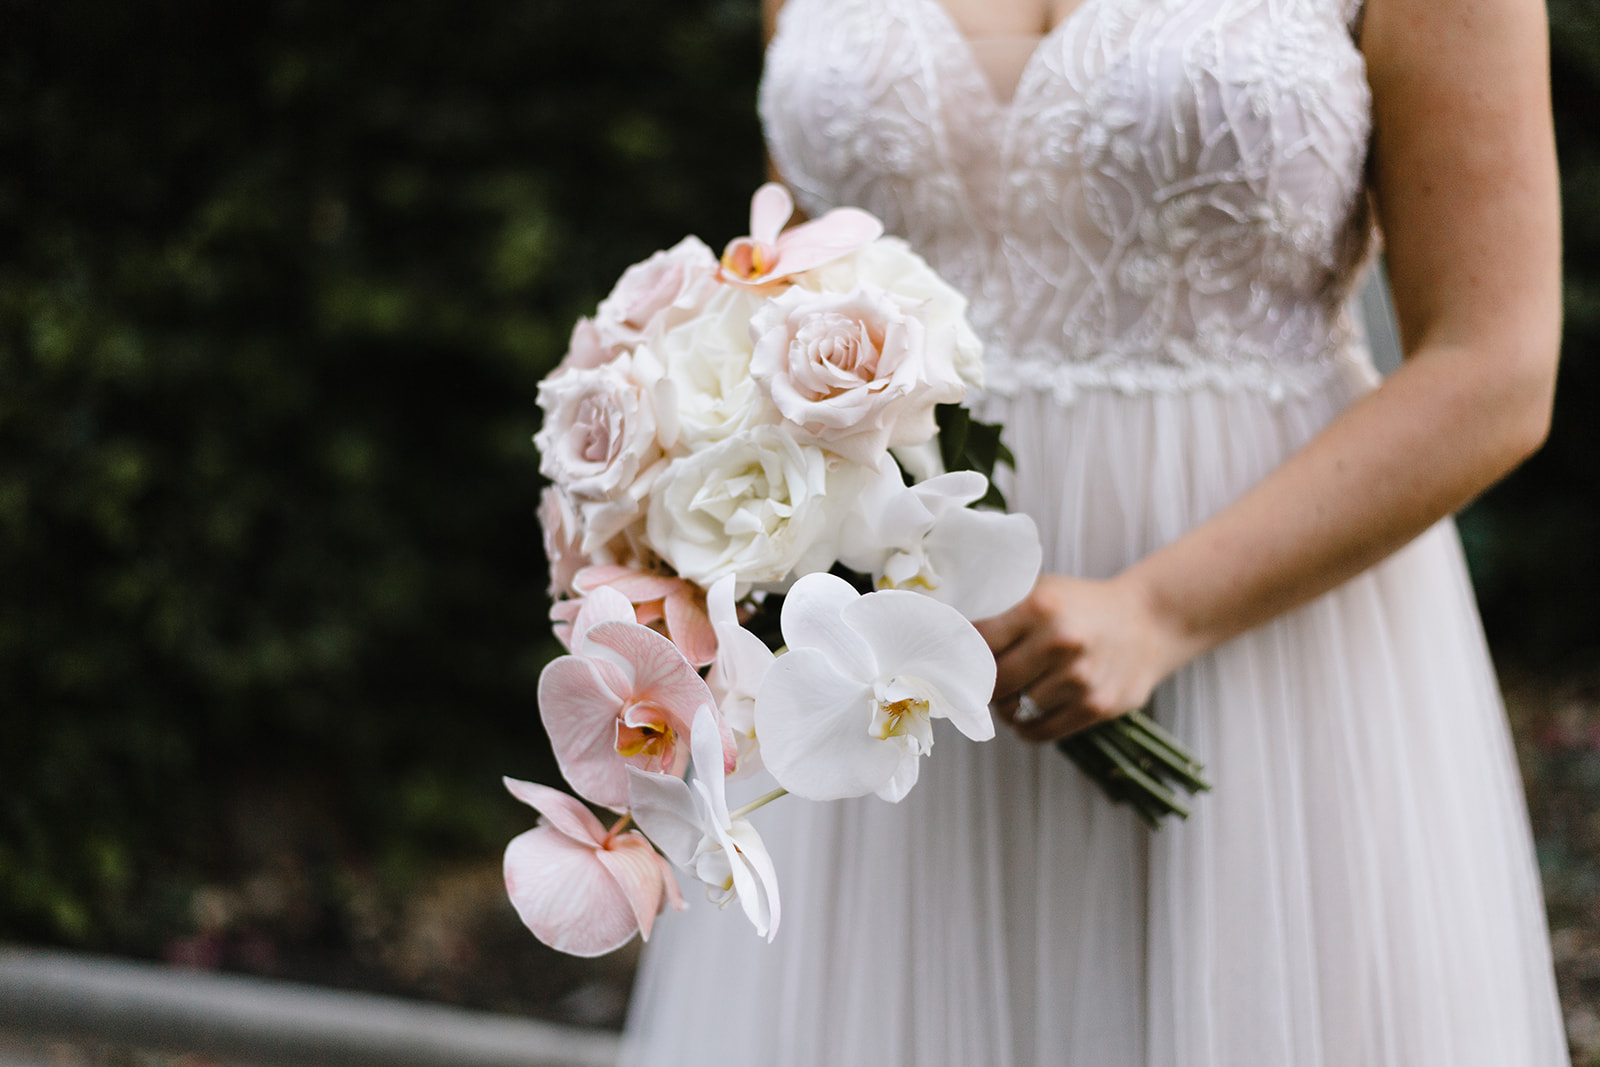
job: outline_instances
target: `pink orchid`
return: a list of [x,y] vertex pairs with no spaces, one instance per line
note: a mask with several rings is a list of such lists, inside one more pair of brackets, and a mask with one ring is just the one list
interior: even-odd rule
[[633,567],[621,565],[596,565],[583,568],[574,575],[573,586],[581,595],[603,586],[617,590],[634,605],[636,621],[644,626],[664,622],[667,635],[690,662],[697,667],[705,666],[715,659],[717,651],[717,636],[707,612],[705,591],[693,583],[675,576],[656,574]]
[[575,956],[594,957],[621,947],[637,933],[646,941],[665,897],[678,911],[685,907],[670,867],[639,831],[617,832],[622,823],[609,832],[587,808],[570,796],[545,786],[505,777],[504,783],[513,796],[542,814],[539,825],[512,840],[506,850],[503,869],[507,893],[521,920],[543,944]]
[[[538,697],[541,714],[562,774],[581,797],[622,812],[627,807],[627,765],[644,771],[681,776],[688,765],[691,725],[700,706],[715,706],[714,698],[696,670],[668,639],[636,621],[633,605],[617,590],[602,585],[584,598],[571,628],[572,654],[554,659],[541,674]],[[738,754],[730,731],[718,723],[727,766],[732,767]]]
[[816,219],[780,233],[795,209],[791,195],[781,184],[767,182],[752,197],[750,221],[751,236],[737,238],[728,244],[721,260],[720,278],[727,283],[749,287],[760,287],[815,268],[846,256],[877,239],[883,232],[882,224],[871,214],[856,208],[837,208]]

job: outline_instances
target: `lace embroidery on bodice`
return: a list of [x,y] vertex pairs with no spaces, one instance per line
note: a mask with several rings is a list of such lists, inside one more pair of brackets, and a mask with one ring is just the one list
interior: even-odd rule
[[773,159],[810,214],[848,203],[875,212],[972,300],[972,321],[986,343],[989,392],[1048,387],[1066,401],[1079,387],[1172,390],[1211,386],[1297,394],[1316,387],[1352,349],[1344,303],[1370,242],[1363,173],[1371,110],[1364,64],[1348,30],[1357,8],[1347,0],[1087,0],[1040,42],[1009,105],[996,98],[965,39],[938,0],[787,0],[767,58],[759,105]]

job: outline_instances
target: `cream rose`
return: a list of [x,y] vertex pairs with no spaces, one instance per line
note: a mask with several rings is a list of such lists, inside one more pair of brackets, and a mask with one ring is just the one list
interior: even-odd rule
[[618,353],[631,349],[679,321],[692,317],[719,288],[717,283],[718,261],[709,248],[691,235],[673,247],[628,268],[609,295],[599,305],[594,322],[601,343]]
[[814,292],[797,286],[770,300],[752,320],[751,331],[756,340],[750,371],[786,420],[798,427],[804,439],[863,465],[875,466],[888,447],[921,444],[937,433],[933,414],[936,404],[960,402],[966,389],[953,364],[955,331],[927,329],[920,304],[863,283],[846,293]]
[[781,427],[759,426],[674,461],[657,482],[648,507],[647,530],[651,546],[683,577],[707,588],[726,575],[736,575],[739,583],[780,582],[829,535],[827,458],[819,448],[800,444]]
[[753,347],[749,322],[763,304],[763,297],[748,290],[723,286],[699,314],[667,331],[660,340],[660,352],[667,380],[672,383],[678,416],[680,439],[691,449],[721,440],[760,424],[777,422],[779,416],[749,373]]
[[814,291],[842,293],[864,283],[920,303],[918,314],[930,332],[949,331],[952,335],[952,362],[959,377],[971,388],[983,387],[983,346],[967,319],[968,299],[949,284],[900,238],[882,237],[854,253],[796,277],[796,284]]

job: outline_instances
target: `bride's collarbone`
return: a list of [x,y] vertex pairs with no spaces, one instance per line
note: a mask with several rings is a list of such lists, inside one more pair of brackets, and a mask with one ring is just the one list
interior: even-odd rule
[[964,35],[977,42],[990,37],[998,40],[1039,39],[1064,21],[1083,0],[934,0],[948,11],[953,21]]

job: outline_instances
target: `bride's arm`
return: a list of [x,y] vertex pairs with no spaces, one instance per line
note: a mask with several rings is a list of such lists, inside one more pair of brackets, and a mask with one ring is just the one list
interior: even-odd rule
[[1048,714],[1018,730],[1037,740],[1059,737],[1141,705],[1159,679],[1207,649],[1317,596],[1384,558],[1499,479],[1540,446],[1548,432],[1559,343],[1560,297],[1559,203],[1550,106],[1545,16],[1540,0],[1368,0],[1362,39],[1374,104],[1373,184],[1407,360],[1381,387],[1352,406],[1258,486],[1209,521],[1105,583],[1047,576],[1023,605],[981,627],[998,653],[997,707],[1007,715],[1025,690]]

